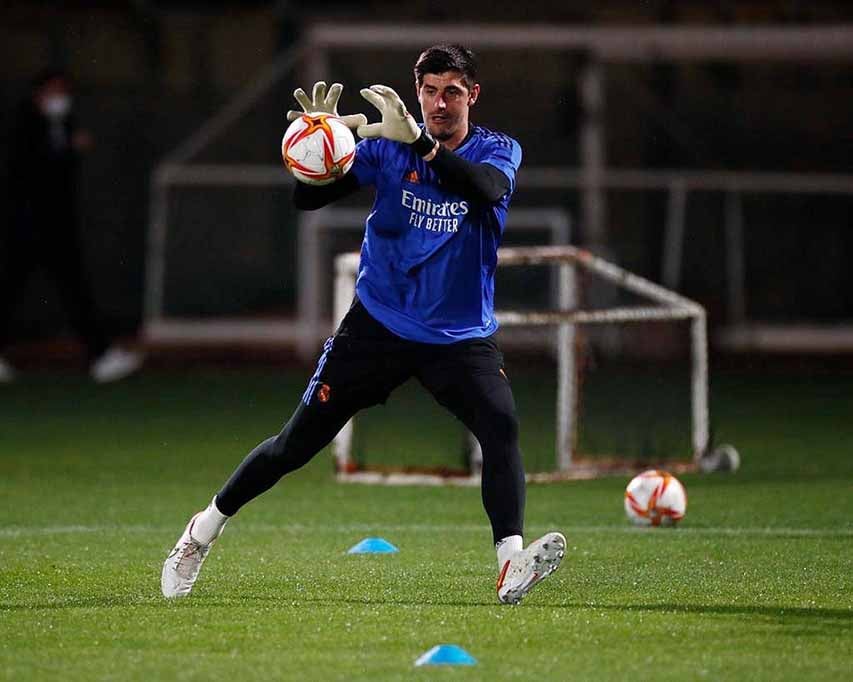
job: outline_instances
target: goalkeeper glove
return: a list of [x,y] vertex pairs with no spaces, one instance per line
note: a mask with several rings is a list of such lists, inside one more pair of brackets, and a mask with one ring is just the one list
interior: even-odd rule
[[333,83],[326,94],[326,82],[319,81],[314,84],[310,100],[302,88],[296,89],[293,94],[298,104],[302,107],[302,111],[290,110],[287,114],[287,120],[292,122],[305,114],[312,115],[322,113],[338,117],[349,129],[355,129],[366,124],[367,120],[363,114],[357,114],[341,116],[337,113],[337,105],[343,86],[339,83]]
[[363,138],[372,138],[381,137],[406,144],[410,144],[419,155],[429,160],[433,158],[438,148],[438,143],[427,133],[426,129],[421,130],[399,96],[392,88],[382,85],[374,85],[360,91],[362,96],[381,112],[382,122],[360,125],[357,130],[358,135]]

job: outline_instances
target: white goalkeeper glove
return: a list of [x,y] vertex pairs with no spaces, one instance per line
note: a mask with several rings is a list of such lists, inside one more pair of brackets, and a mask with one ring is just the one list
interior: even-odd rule
[[298,104],[302,107],[302,111],[290,110],[287,114],[287,120],[292,122],[305,114],[312,115],[322,113],[337,116],[349,129],[356,129],[366,124],[367,120],[364,114],[356,114],[340,116],[337,111],[337,105],[343,86],[339,83],[333,83],[326,94],[326,82],[320,80],[314,84],[310,100],[302,88],[295,89],[293,95]]
[[358,135],[364,138],[373,138],[380,137],[408,144],[415,142],[421,136],[421,130],[401,99],[392,88],[382,85],[374,85],[360,91],[362,97],[378,109],[382,118],[381,122],[361,125],[357,130]]
[[430,161],[435,157],[440,145],[428,134],[426,129],[419,128],[414,118],[407,110],[402,100],[392,88],[382,85],[374,85],[367,89],[360,90],[362,96],[379,110],[382,118],[381,122],[361,125],[357,129],[357,134],[363,138],[372,138],[381,137],[391,140],[411,145],[414,151],[425,160]]

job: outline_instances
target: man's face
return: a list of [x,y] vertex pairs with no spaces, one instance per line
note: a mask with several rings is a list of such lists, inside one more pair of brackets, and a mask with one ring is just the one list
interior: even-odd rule
[[480,84],[474,84],[470,90],[464,84],[461,73],[457,71],[449,71],[439,74],[425,74],[421,85],[416,89],[425,125],[429,133],[439,141],[446,141],[456,137],[464,137],[467,133],[469,108],[475,103],[480,91]]

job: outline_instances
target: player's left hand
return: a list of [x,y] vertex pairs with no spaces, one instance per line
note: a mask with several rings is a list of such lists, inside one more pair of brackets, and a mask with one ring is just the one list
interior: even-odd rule
[[338,117],[349,129],[355,129],[367,123],[366,115],[356,114],[341,116],[337,113],[337,106],[343,87],[340,83],[333,83],[329,89],[327,95],[325,81],[317,81],[313,87],[310,100],[302,88],[297,88],[293,94],[298,104],[302,107],[302,111],[290,110],[287,114],[287,120],[291,122],[297,119],[304,114],[311,115],[321,113],[329,114]]
[[381,112],[382,122],[360,125],[357,129],[358,135],[363,138],[373,138],[380,137],[408,144],[415,142],[421,136],[421,131],[414,118],[407,110],[402,100],[392,88],[382,85],[374,85],[360,91],[361,95]]

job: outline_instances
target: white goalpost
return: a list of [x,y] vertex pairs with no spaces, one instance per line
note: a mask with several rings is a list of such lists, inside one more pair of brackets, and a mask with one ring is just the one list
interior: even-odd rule
[[[555,480],[563,478],[588,478],[601,473],[595,465],[579,463],[576,458],[577,401],[575,333],[578,325],[676,320],[690,320],[690,392],[692,467],[696,467],[709,447],[708,373],[706,315],[704,308],[695,302],[579,248],[564,246],[507,248],[499,249],[498,267],[557,265],[559,273],[556,305],[552,309],[537,311],[499,310],[496,314],[502,327],[535,326],[556,327],[558,352],[556,410],[557,419],[554,468],[552,472],[530,476],[534,480]],[[392,484],[456,482],[469,483],[477,480],[479,448],[471,448],[470,477],[457,481],[436,474],[372,471],[360,470],[353,453],[353,420],[347,423],[334,440],[333,448],[339,480],[347,482],[385,483]],[[590,310],[579,309],[576,282],[576,269],[582,269],[648,301],[649,305]],[[354,297],[359,253],[340,254],[335,260],[335,321],[341,321]]]

